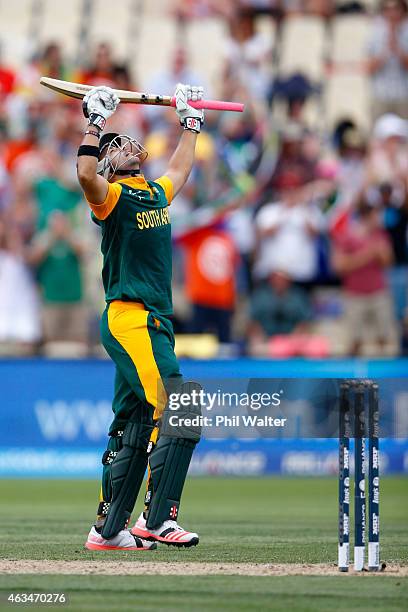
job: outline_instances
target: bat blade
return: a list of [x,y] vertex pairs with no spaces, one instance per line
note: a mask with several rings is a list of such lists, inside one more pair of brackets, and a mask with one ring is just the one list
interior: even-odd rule
[[[151,105],[170,106],[176,107],[175,98],[170,96],[155,95],[132,91],[115,89],[115,91],[122,103],[145,104]],[[65,81],[43,76],[39,81],[42,85],[64,95],[81,100],[94,86]],[[224,110],[236,112],[243,112],[244,104],[212,100],[200,100],[189,104],[195,108],[211,110]]]
[[[40,82],[42,85],[66,96],[78,99],[82,99],[94,86],[65,81],[47,77],[41,77]],[[123,90],[116,89],[114,90],[122,103],[156,104],[159,105],[171,105],[171,98],[168,96],[154,96],[128,90]]]

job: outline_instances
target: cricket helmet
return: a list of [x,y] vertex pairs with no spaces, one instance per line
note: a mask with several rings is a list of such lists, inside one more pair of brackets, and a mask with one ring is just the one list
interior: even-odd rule
[[137,140],[127,135],[112,132],[103,134],[100,140],[97,173],[108,180],[115,175],[128,175],[132,176],[139,173],[139,168],[134,167],[136,161],[139,166],[144,162],[148,155],[147,151],[144,148]]

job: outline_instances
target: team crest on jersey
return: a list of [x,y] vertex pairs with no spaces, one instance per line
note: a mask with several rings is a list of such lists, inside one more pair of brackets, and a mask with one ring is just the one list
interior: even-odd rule
[[128,194],[132,196],[136,196],[140,201],[144,195],[143,192],[144,191],[134,191],[130,189],[129,188]]

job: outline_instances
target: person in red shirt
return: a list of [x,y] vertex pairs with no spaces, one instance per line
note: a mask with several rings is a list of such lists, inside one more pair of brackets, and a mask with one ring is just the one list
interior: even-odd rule
[[15,73],[10,69],[0,64],[0,100],[4,98],[8,95],[13,91],[16,79]]
[[235,274],[238,261],[238,255],[232,237],[219,225],[199,228],[183,236],[178,242],[188,251],[185,260],[185,287],[186,295],[192,305],[193,313],[191,328],[191,333],[214,332],[221,343],[229,343],[231,339],[231,320],[235,303]]
[[0,45],[0,102],[13,92],[15,85],[16,79],[16,75],[14,71],[3,63],[2,53],[2,49]]
[[379,344],[380,352],[384,353],[386,344],[395,351],[398,343],[397,332],[392,303],[386,280],[386,271],[393,263],[392,245],[381,224],[380,210],[363,203],[360,207],[357,215],[335,242],[332,261],[334,270],[341,277],[344,293],[345,318],[351,354],[359,354],[367,341],[375,341]]
[[115,85],[115,72],[116,64],[113,57],[112,46],[106,42],[102,42],[97,45],[93,58],[93,61],[90,66],[81,71],[79,75],[79,82],[95,86],[101,83],[114,87]]

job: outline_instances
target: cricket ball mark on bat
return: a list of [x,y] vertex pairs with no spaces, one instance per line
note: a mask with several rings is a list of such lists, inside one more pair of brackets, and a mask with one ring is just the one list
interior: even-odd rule
[[[149,94],[124,90],[114,89],[122,103],[145,104],[168,106],[176,107],[175,97]],[[41,77],[40,82],[43,85],[61,94],[78,99],[82,99],[93,86],[60,80],[48,77]],[[190,101],[189,104],[195,108],[210,110],[224,110],[236,112],[243,112],[244,108],[244,104],[212,100],[201,100],[194,102]]]

